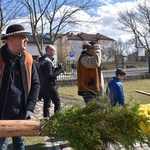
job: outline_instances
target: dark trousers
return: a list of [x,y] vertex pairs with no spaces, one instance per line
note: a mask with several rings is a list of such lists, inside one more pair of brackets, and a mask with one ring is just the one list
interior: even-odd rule
[[43,106],[43,116],[45,117],[49,117],[50,115],[49,109],[51,105],[51,100],[53,102],[54,106],[54,113],[61,108],[61,104],[59,94],[57,90],[52,90],[48,92],[43,92],[44,105]]
[[[23,137],[12,137],[13,146],[13,150],[25,150],[24,141],[25,138]],[[8,142],[8,137],[3,137],[5,138],[0,138],[0,150],[7,150],[8,148],[9,140]]]

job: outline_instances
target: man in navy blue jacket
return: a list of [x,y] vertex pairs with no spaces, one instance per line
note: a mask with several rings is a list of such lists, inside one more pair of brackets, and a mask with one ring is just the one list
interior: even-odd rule
[[43,112],[43,116],[45,117],[49,117],[50,115],[49,109],[51,101],[54,103],[54,112],[55,112],[60,109],[61,106],[59,94],[57,90],[58,89],[57,80],[57,76],[64,72],[64,67],[60,64],[58,64],[58,68],[57,66],[56,68],[53,62],[55,53],[55,47],[52,45],[47,45],[45,49],[46,52],[47,53],[40,57],[39,61],[40,63],[39,72],[41,84],[41,88],[43,96],[44,101]]
[[125,104],[125,98],[124,93],[123,86],[121,82],[123,80],[124,80],[126,74],[124,70],[120,68],[118,68],[115,73],[116,73],[116,77],[114,77],[111,81],[110,80],[106,89],[106,93],[109,97],[111,101],[111,105],[114,106],[118,105],[116,104],[123,105]]

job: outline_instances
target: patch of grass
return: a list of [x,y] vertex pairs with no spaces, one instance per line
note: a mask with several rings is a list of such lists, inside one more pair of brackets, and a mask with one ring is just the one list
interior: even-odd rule
[[[141,90],[146,92],[150,92],[150,79],[143,79],[143,80],[127,81],[123,82],[124,91],[126,100],[127,102],[132,101],[133,103],[137,102],[135,103],[145,104],[150,103],[149,97],[146,95],[145,95],[135,92],[135,90]],[[81,96],[78,96],[77,91],[78,91],[77,86],[72,86],[70,87],[59,87],[58,92],[59,90],[60,95],[71,99],[75,98],[73,99],[83,100]]]
[[59,94],[64,97],[72,99],[75,99],[82,100],[82,97],[78,95],[78,91],[77,86],[72,86],[68,87],[59,87],[58,90]]
[[[28,150],[46,150],[47,149],[45,143],[44,137],[25,137],[25,149]],[[8,146],[8,150],[13,150],[12,140],[13,139],[9,138],[9,142],[10,144]]]
[[145,95],[135,92],[135,90],[139,90],[150,93],[150,79],[142,79],[144,80],[139,80],[133,81],[123,82],[125,97],[127,102],[131,100],[132,100],[132,103],[146,104],[150,103],[150,97],[146,95]]
[[26,137],[25,141],[26,149],[27,150],[46,150],[46,147],[44,137]]

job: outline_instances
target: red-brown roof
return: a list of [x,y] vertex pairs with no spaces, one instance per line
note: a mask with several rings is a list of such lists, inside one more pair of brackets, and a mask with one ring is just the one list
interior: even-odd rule
[[114,39],[110,38],[99,33],[95,34],[79,33],[78,36],[84,40],[88,41],[92,41],[105,40],[113,40],[114,42]]

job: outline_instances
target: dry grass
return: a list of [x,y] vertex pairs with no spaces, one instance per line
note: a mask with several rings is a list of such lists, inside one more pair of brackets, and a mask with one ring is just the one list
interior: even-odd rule
[[[145,95],[135,92],[135,90],[141,90],[146,92],[150,92],[150,79],[143,79],[145,80],[141,80],[129,81],[123,82],[125,97],[127,102],[132,101],[134,104],[135,102],[138,103],[142,104],[150,103],[150,97],[146,95]],[[71,99],[73,98],[76,99],[83,100],[81,96],[78,96],[77,91],[77,86],[72,86],[70,87],[59,87],[59,91],[60,95],[62,95]]]
[[77,86],[73,86],[69,87],[59,87],[58,90],[61,96],[63,96],[71,99],[75,99],[82,100],[82,97],[80,96],[78,96],[77,91],[78,91]]
[[[47,150],[45,143],[45,141],[43,137],[25,137],[25,149],[28,150]],[[13,150],[12,141],[11,137],[10,139],[9,137],[9,142],[10,144],[8,146],[8,150]]]
[[146,95],[145,95],[135,92],[135,90],[139,90],[150,93],[150,79],[145,79],[143,80],[139,80],[133,81],[123,82],[124,89],[125,95],[127,102],[131,100],[134,102],[132,103],[136,103],[145,104],[150,103],[150,97]]

